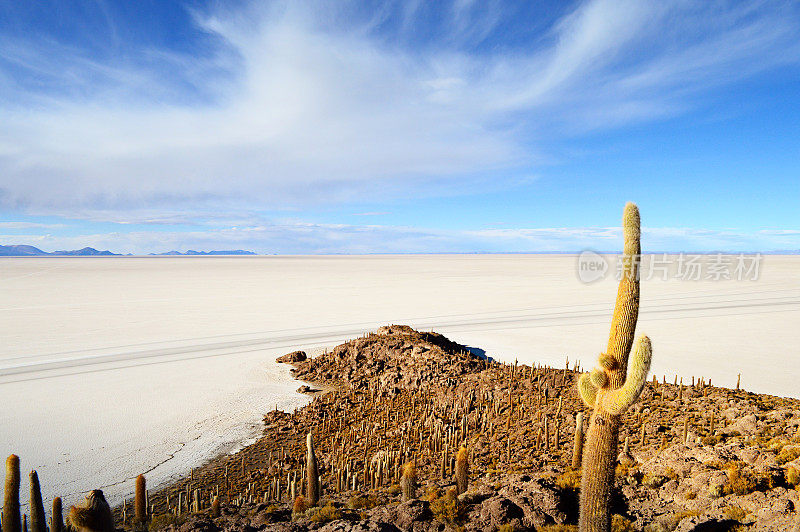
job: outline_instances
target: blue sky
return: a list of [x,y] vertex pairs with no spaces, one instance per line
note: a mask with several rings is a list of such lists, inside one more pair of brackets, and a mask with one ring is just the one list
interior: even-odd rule
[[646,251],[763,251],[800,249],[800,8],[795,2],[663,1],[502,2],[461,0],[446,2],[196,2],[87,0],[27,2],[0,0],[0,244],[34,244],[48,251],[87,246],[136,253],[194,249],[248,249],[265,253],[499,252],[609,250],[619,248],[619,218],[625,201],[637,201],[642,213]]

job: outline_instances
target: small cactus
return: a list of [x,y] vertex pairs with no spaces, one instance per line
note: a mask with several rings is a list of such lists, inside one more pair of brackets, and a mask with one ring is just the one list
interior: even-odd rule
[[29,483],[30,493],[29,506],[31,519],[30,520],[30,528],[31,532],[47,532],[46,520],[37,471],[31,471],[29,475]]
[[292,508],[292,512],[294,516],[298,516],[303,514],[307,511],[308,506],[305,499],[302,495],[298,495],[293,502]]
[[635,459],[630,452],[629,445],[629,437],[626,436],[624,443],[623,450],[618,457],[618,461],[621,465],[626,466],[630,466],[636,463]]
[[211,516],[212,518],[216,518],[220,517],[221,513],[220,503],[219,499],[216,495],[213,499],[211,507]]
[[416,497],[417,482],[416,475],[416,468],[414,462],[409,462],[405,464],[400,482],[402,493],[402,501],[405,502]]
[[457,453],[455,469],[455,475],[457,495],[467,492],[468,487],[469,465],[467,449],[462,445]]
[[18,456],[11,454],[6,461],[6,468],[4,500],[2,519],[2,532],[20,532],[21,528],[21,521],[19,497],[20,481],[20,468]]
[[306,496],[308,504],[312,507],[316,506],[320,496],[319,475],[317,461],[314,448],[312,433],[309,432],[306,439],[307,452],[306,461]]
[[688,413],[684,419],[683,432],[683,444],[687,444],[688,440],[689,426],[689,416]]
[[577,469],[581,467],[581,461],[583,449],[583,442],[584,438],[583,433],[583,419],[584,415],[583,412],[579,412],[576,417],[576,425],[575,430],[573,452],[572,465],[573,469]]
[[144,476],[140,474],[136,479],[135,484],[134,515],[134,525],[137,530],[147,530],[147,507],[146,480]]
[[106,501],[101,490],[94,490],[87,496],[83,505],[79,507],[71,507],[68,519],[68,524],[78,532],[115,532],[114,522],[110,507]]
[[52,510],[50,532],[63,532],[64,528],[62,510],[62,501],[60,497],[55,497],[52,502]]

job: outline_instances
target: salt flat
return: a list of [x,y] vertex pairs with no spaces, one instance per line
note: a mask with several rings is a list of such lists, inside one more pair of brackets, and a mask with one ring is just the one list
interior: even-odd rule
[[[579,281],[575,255],[414,255],[410,256],[0,258],[0,453],[21,455],[23,470],[38,469],[46,500],[60,494],[71,505],[88,489],[102,488],[113,502],[132,492],[134,476],[145,471],[152,486],[185,472],[211,454],[228,450],[258,433],[261,414],[272,408],[292,409],[307,401],[293,391],[299,386],[273,358],[291,350],[327,347],[387,323],[405,323],[423,329],[434,329],[501,360],[562,366],[567,356],[589,368],[605,345],[617,285],[612,276],[590,284]],[[800,398],[800,256],[766,256],[761,263],[758,280],[643,280],[639,331],[650,335],[654,348],[653,372],[657,375],[704,376],[717,385],[734,386],[738,372],[748,390]]]

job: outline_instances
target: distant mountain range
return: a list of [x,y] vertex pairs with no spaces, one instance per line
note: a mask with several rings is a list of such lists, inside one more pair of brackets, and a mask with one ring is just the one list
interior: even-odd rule
[[102,251],[89,247],[78,250],[62,250],[51,252],[46,252],[33,246],[27,245],[12,245],[6,246],[0,245],[0,256],[110,256],[119,255],[106,250]]
[[[90,247],[86,247],[79,250],[62,250],[51,252],[46,252],[33,246],[27,245],[10,245],[8,246],[0,245],[0,256],[13,256],[17,257],[24,256],[120,256],[121,254],[111,252],[107,250],[101,251]],[[244,250],[204,251],[198,251],[190,250],[184,253],[173,251],[153,255],[188,256],[221,255],[257,255],[253,252]]]
[[166,256],[195,256],[218,255],[257,255],[254,252],[245,250],[227,250],[201,251],[189,250],[183,253],[176,251],[171,251],[163,253],[152,253],[149,255]]

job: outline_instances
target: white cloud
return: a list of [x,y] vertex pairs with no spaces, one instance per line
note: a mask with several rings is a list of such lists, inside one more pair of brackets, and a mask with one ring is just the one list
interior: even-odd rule
[[[581,4],[554,25],[550,34],[533,48],[476,53],[472,47],[495,32],[504,13],[501,7],[467,1],[453,2],[451,23],[441,41],[417,49],[404,41],[383,38],[377,30],[388,14],[379,10],[366,20],[348,21],[347,4],[303,2],[261,4],[197,15],[197,26],[217,43],[214,53],[192,58],[153,49],[146,52],[159,69],[100,61],[56,42],[33,44],[0,40],[0,56],[36,71],[60,92],[23,94],[2,84],[26,105],[6,106],[0,130],[0,206],[91,217],[106,211],[121,221],[144,218],[137,210],[155,211],[151,224],[171,217],[157,213],[189,206],[214,213],[222,203],[234,210],[289,207],[421,191],[466,190],[498,186],[529,174],[540,156],[535,139],[545,134],[554,137],[671,115],[690,107],[695,93],[798,58],[797,11],[785,4],[733,5],[690,1],[649,3],[633,1],[592,0]],[[412,33],[420,5],[406,9],[406,31]]]

